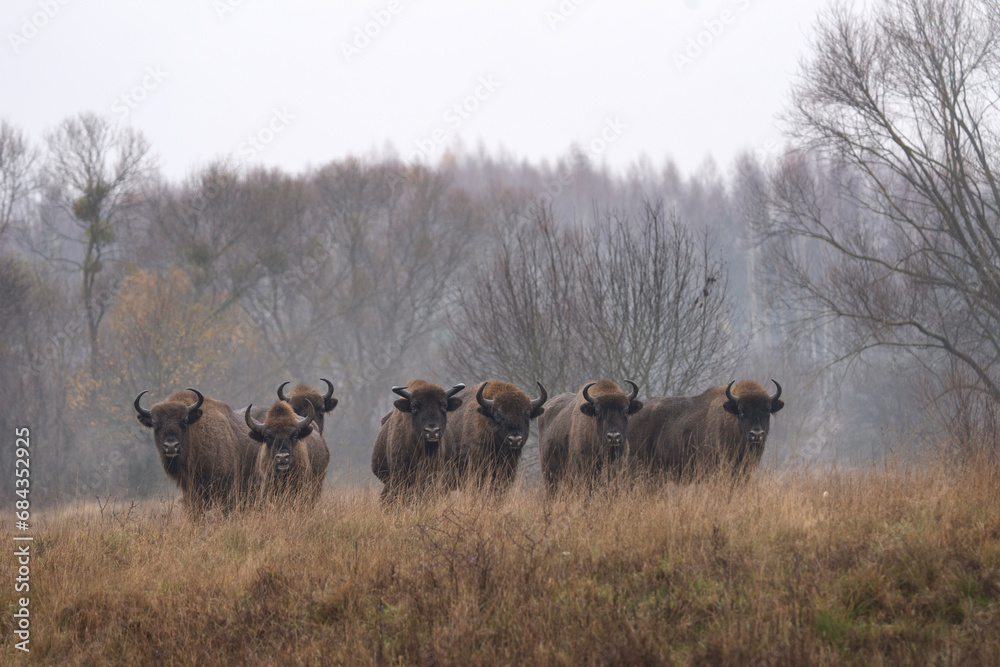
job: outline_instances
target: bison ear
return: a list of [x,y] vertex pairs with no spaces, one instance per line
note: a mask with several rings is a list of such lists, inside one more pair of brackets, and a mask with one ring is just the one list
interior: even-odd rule
[[153,424],[151,415],[138,414],[136,417],[140,424],[141,424],[147,428],[152,428]]
[[638,400],[631,400],[626,412],[628,415],[634,414],[639,411],[643,408],[643,403]]
[[782,409],[785,403],[779,399],[776,399],[771,401],[771,414],[775,413]]
[[338,404],[338,398],[331,397],[326,399],[325,398],[323,412],[331,412]]
[[722,406],[724,410],[734,415],[739,415],[739,410],[738,406],[736,402],[731,400],[726,400]]
[[457,410],[463,403],[462,399],[455,397],[453,397],[448,399],[446,411],[451,412]]
[[188,424],[192,424],[198,421],[201,417],[203,413],[201,409],[190,410],[187,418]]
[[262,443],[265,441],[263,435],[254,430],[250,430],[248,434],[251,439],[257,442]]
[[311,424],[303,428],[298,431],[298,438],[301,439],[308,437],[314,430]]
[[478,413],[489,419],[493,419],[493,415],[491,414],[489,410],[481,406],[477,408]]
[[412,411],[411,407],[411,403],[409,399],[401,398],[396,400],[393,404],[396,409],[402,412],[408,413]]
[[531,411],[529,415],[529,420],[535,419],[544,413],[544,407],[541,405]]
[[596,415],[596,410],[594,404],[587,402],[585,402],[580,405],[580,411],[585,415],[592,417]]

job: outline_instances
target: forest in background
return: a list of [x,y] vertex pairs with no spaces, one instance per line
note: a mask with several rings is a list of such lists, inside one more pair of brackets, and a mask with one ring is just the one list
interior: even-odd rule
[[[723,170],[708,162],[693,175],[644,157],[620,173],[602,167],[588,146],[573,147],[555,163],[532,164],[508,155],[455,149],[434,165],[405,163],[392,151],[334,160],[297,175],[221,159],[193,168],[184,182],[167,182],[157,171],[154,147],[137,130],[86,111],[70,116],[38,142],[5,120],[0,127],[0,293],[0,432],[31,426],[36,502],[118,493],[152,494],[168,488],[149,434],[135,421],[132,398],[145,388],[154,402],[190,385],[235,407],[273,402],[279,383],[333,381],[340,403],[328,422],[332,483],[365,482],[379,418],[391,405],[390,387],[417,376],[444,385],[498,377],[529,391],[541,380],[551,396],[596,378],[635,379],[644,396],[692,394],[736,378],[781,381],[787,406],[773,424],[765,465],[853,464],[891,451],[905,453],[932,447],[994,451],[1000,380],[1000,198],[997,174],[1000,15],[994,3],[897,1],[872,14],[836,9],[823,18],[786,115],[787,144],[751,150]],[[538,474],[529,447],[523,472]],[[14,451],[3,448],[0,465],[10,464]]]

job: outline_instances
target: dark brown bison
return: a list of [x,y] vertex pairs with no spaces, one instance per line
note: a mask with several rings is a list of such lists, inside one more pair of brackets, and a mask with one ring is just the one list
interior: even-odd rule
[[629,417],[643,409],[643,403],[637,400],[638,386],[627,379],[633,390],[628,395],[615,383],[609,380],[587,383],[577,394],[564,393],[550,400],[545,406],[545,412],[539,420],[539,448],[541,469],[548,493],[554,493],[561,482],[569,478],[592,485],[600,475],[620,472],[625,466],[629,453],[629,443],[626,436]]
[[154,430],[154,441],[166,474],[180,488],[185,509],[195,519],[212,506],[218,506],[226,513],[244,502],[250,492],[258,446],[246,434],[237,415],[227,404],[204,396],[196,389],[190,388],[176,393],[147,409],[141,407],[141,399],[148,391],[141,391],[133,401],[139,423]]
[[448,413],[457,410],[463,403],[455,395],[465,388],[465,384],[457,384],[446,392],[441,386],[415,379],[402,386],[393,387],[392,391],[401,397],[394,402],[394,408],[384,417],[374,445],[372,457],[372,471],[384,485],[381,496],[384,501],[399,497],[405,494],[426,490],[440,473],[443,461],[442,442],[447,424]]
[[727,387],[715,386],[695,397],[663,397],[647,399],[645,409],[629,423],[629,438],[637,467],[655,474],[668,473],[678,480],[690,480],[696,476],[718,470],[728,470],[735,474],[748,474],[756,468],[762,456],[770,425],[770,415],[782,409],[781,386],[772,379],[778,391],[771,396],[762,385],[752,381],[730,382]]
[[306,415],[306,410],[304,404],[307,402],[311,403],[315,413],[315,418],[313,423],[314,427],[321,435],[324,431],[324,414],[330,412],[338,405],[338,399],[333,397],[334,386],[327,378],[320,378],[327,386],[327,391],[325,395],[305,384],[298,384],[287,396],[284,392],[284,387],[291,382],[287,381],[279,386],[277,392],[279,400],[288,402],[296,413],[300,415]]
[[[506,492],[515,478],[522,451],[529,435],[530,421],[543,413],[543,405],[547,399],[547,392],[541,383],[537,382],[541,394],[534,401],[524,392],[511,383],[489,380],[467,388],[456,396],[464,402],[448,420],[445,436],[446,448],[446,464],[449,469],[449,476],[457,480],[467,480],[501,493]],[[469,399],[475,391],[475,402]]]
[[[250,431],[249,436],[262,444],[257,457],[256,472],[260,499],[269,502],[279,501],[283,503],[305,502],[309,506],[315,505],[321,494],[330,456],[326,441],[314,426],[316,413],[311,400],[302,402],[304,415],[299,417],[288,402],[278,400],[268,409],[248,407],[245,413],[245,422]],[[263,422],[256,419],[263,412]]]

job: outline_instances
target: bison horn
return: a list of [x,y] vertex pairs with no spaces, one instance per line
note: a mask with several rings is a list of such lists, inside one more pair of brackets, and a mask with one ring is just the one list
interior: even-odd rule
[[777,381],[772,378],[771,380],[775,385],[778,391],[770,397],[772,402],[778,400],[782,392],[781,385]]
[[533,411],[537,410],[539,408],[546,402],[548,397],[547,392],[544,386],[538,381],[536,381],[540,391],[539,397],[531,401],[531,407]]
[[305,404],[307,415],[296,421],[296,427],[300,430],[305,428],[315,420],[315,410],[311,401],[305,401],[304,406]]
[[200,408],[204,400],[204,396],[198,390],[194,388],[188,387],[187,390],[193,392],[197,397],[196,402],[188,407],[188,413],[192,412]]
[[453,396],[466,388],[466,384],[460,383],[455,385],[450,389],[446,393],[446,397],[450,399]]
[[406,388],[406,386],[393,386],[391,390],[392,392],[397,394],[404,398],[409,399],[411,398],[411,394]]
[[262,423],[256,421],[251,415],[252,404],[247,406],[245,413],[245,421],[248,427],[254,432],[262,435],[265,425]]
[[631,401],[635,400],[638,394],[638,387],[636,383],[630,380],[625,380],[625,383],[632,385],[632,391],[628,397],[630,402]]
[[735,379],[727,385],[726,390],[726,394],[728,399],[733,403],[737,403],[739,398],[738,395],[734,395],[731,391],[731,387],[735,384]]
[[489,382],[484,382],[479,388],[477,392],[476,399],[480,406],[481,406],[488,411],[492,411],[494,401],[490,399],[486,399],[483,394],[486,386]]
[[290,381],[285,381],[278,387],[277,391],[277,395],[279,400],[287,402],[289,401],[283,390],[286,385],[290,383]]
[[135,397],[134,402],[134,407],[138,414],[141,416],[149,418],[151,415],[150,410],[141,407],[140,403],[142,396],[149,392],[148,390],[144,390]]
[[584,386],[582,393],[584,399],[589,403],[594,403],[593,398],[589,395],[589,388],[596,384],[596,382],[592,382]]
[[321,381],[325,383],[328,387],[327,393],[323,396],[324,400],[329,399],[333,396],[334,390],[334,386],[331,381],[325,378],[321,378]]

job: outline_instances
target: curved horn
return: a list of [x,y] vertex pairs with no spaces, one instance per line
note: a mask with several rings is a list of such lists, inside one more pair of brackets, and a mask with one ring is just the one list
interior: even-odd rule
[[726,394],[728,399],[734,403],[737,403],[739,398],[738,395],[734,395],[731,391],[731,387],[735,384],[735,379],[727,385],[726,390]]
[[531,407],[533,411],[537,410],[539,408],[546,402],[548,397],[547,392],[544,386],[538,381],[536,381],[540,391],[539,397],[531,401]]
[[311,401],[305,401],[304,405],[307,409],[307,415],[296,421],[296,428],[300,430],[312,423],[315,418],[315,410]]
[[638,392],[638,387],[636,383],[630,380],[625,380],[624,382],[632,386],[632,391],[628,397],[630,402],[636,399]]
[[247,426],[254,432],[263,435],[264,424],[256,421],[251,415],[252,404],[247,406],[245,413],[245,421]]
[[197,401],[193,404],[187,407],[189,413],[200,408],[204,400],[204,396],[196,389],[188,386],[187,390],[193,392],[197,397]]
[[284,387],[291,382],[289,381],[285,381],[278,387],[277,391],[277,395],[279,400],[287,402],[289,401],[288,397],[284,393]]
[[460,383],[455,385],[450,389],[446,393],[446,397],[450,398],[466,388],[466,384]]
[[404,386],[393,386],[391,390],[393,392],[404,398],[409,399],[411,398],[411,395],[404,384]]
[[141,407],[140,402],[142,396],[149,392],[148,390],[144,390],[135,397],[133,406],[139,415],[148,418],[152,416],[150,410]]
[[589,395],[589,388],[596,384],[596,382],[592,382],[584,386],[582,393],[584,399],[589,403],[594,403],[593,398]]
[[334,387],[333,383],[329,380],[325,378],[321,378],[321,381],[327,384],[328,388],[327,393],[323,396],[324,400],[328,399],[332,397],[334,392]]
[[770,397],[772,402],[778,400],[782,392],[781,385],[777,381],[772,378],[771,380],[775,385],[778,391]]
[[477,392],[476,399],[480,406],[481,406],[488,411],[492,411],[494,401],[490,399],[486,399],[483,395],[484,394],[484,390],[488,382],[484,382],[479,388]]

